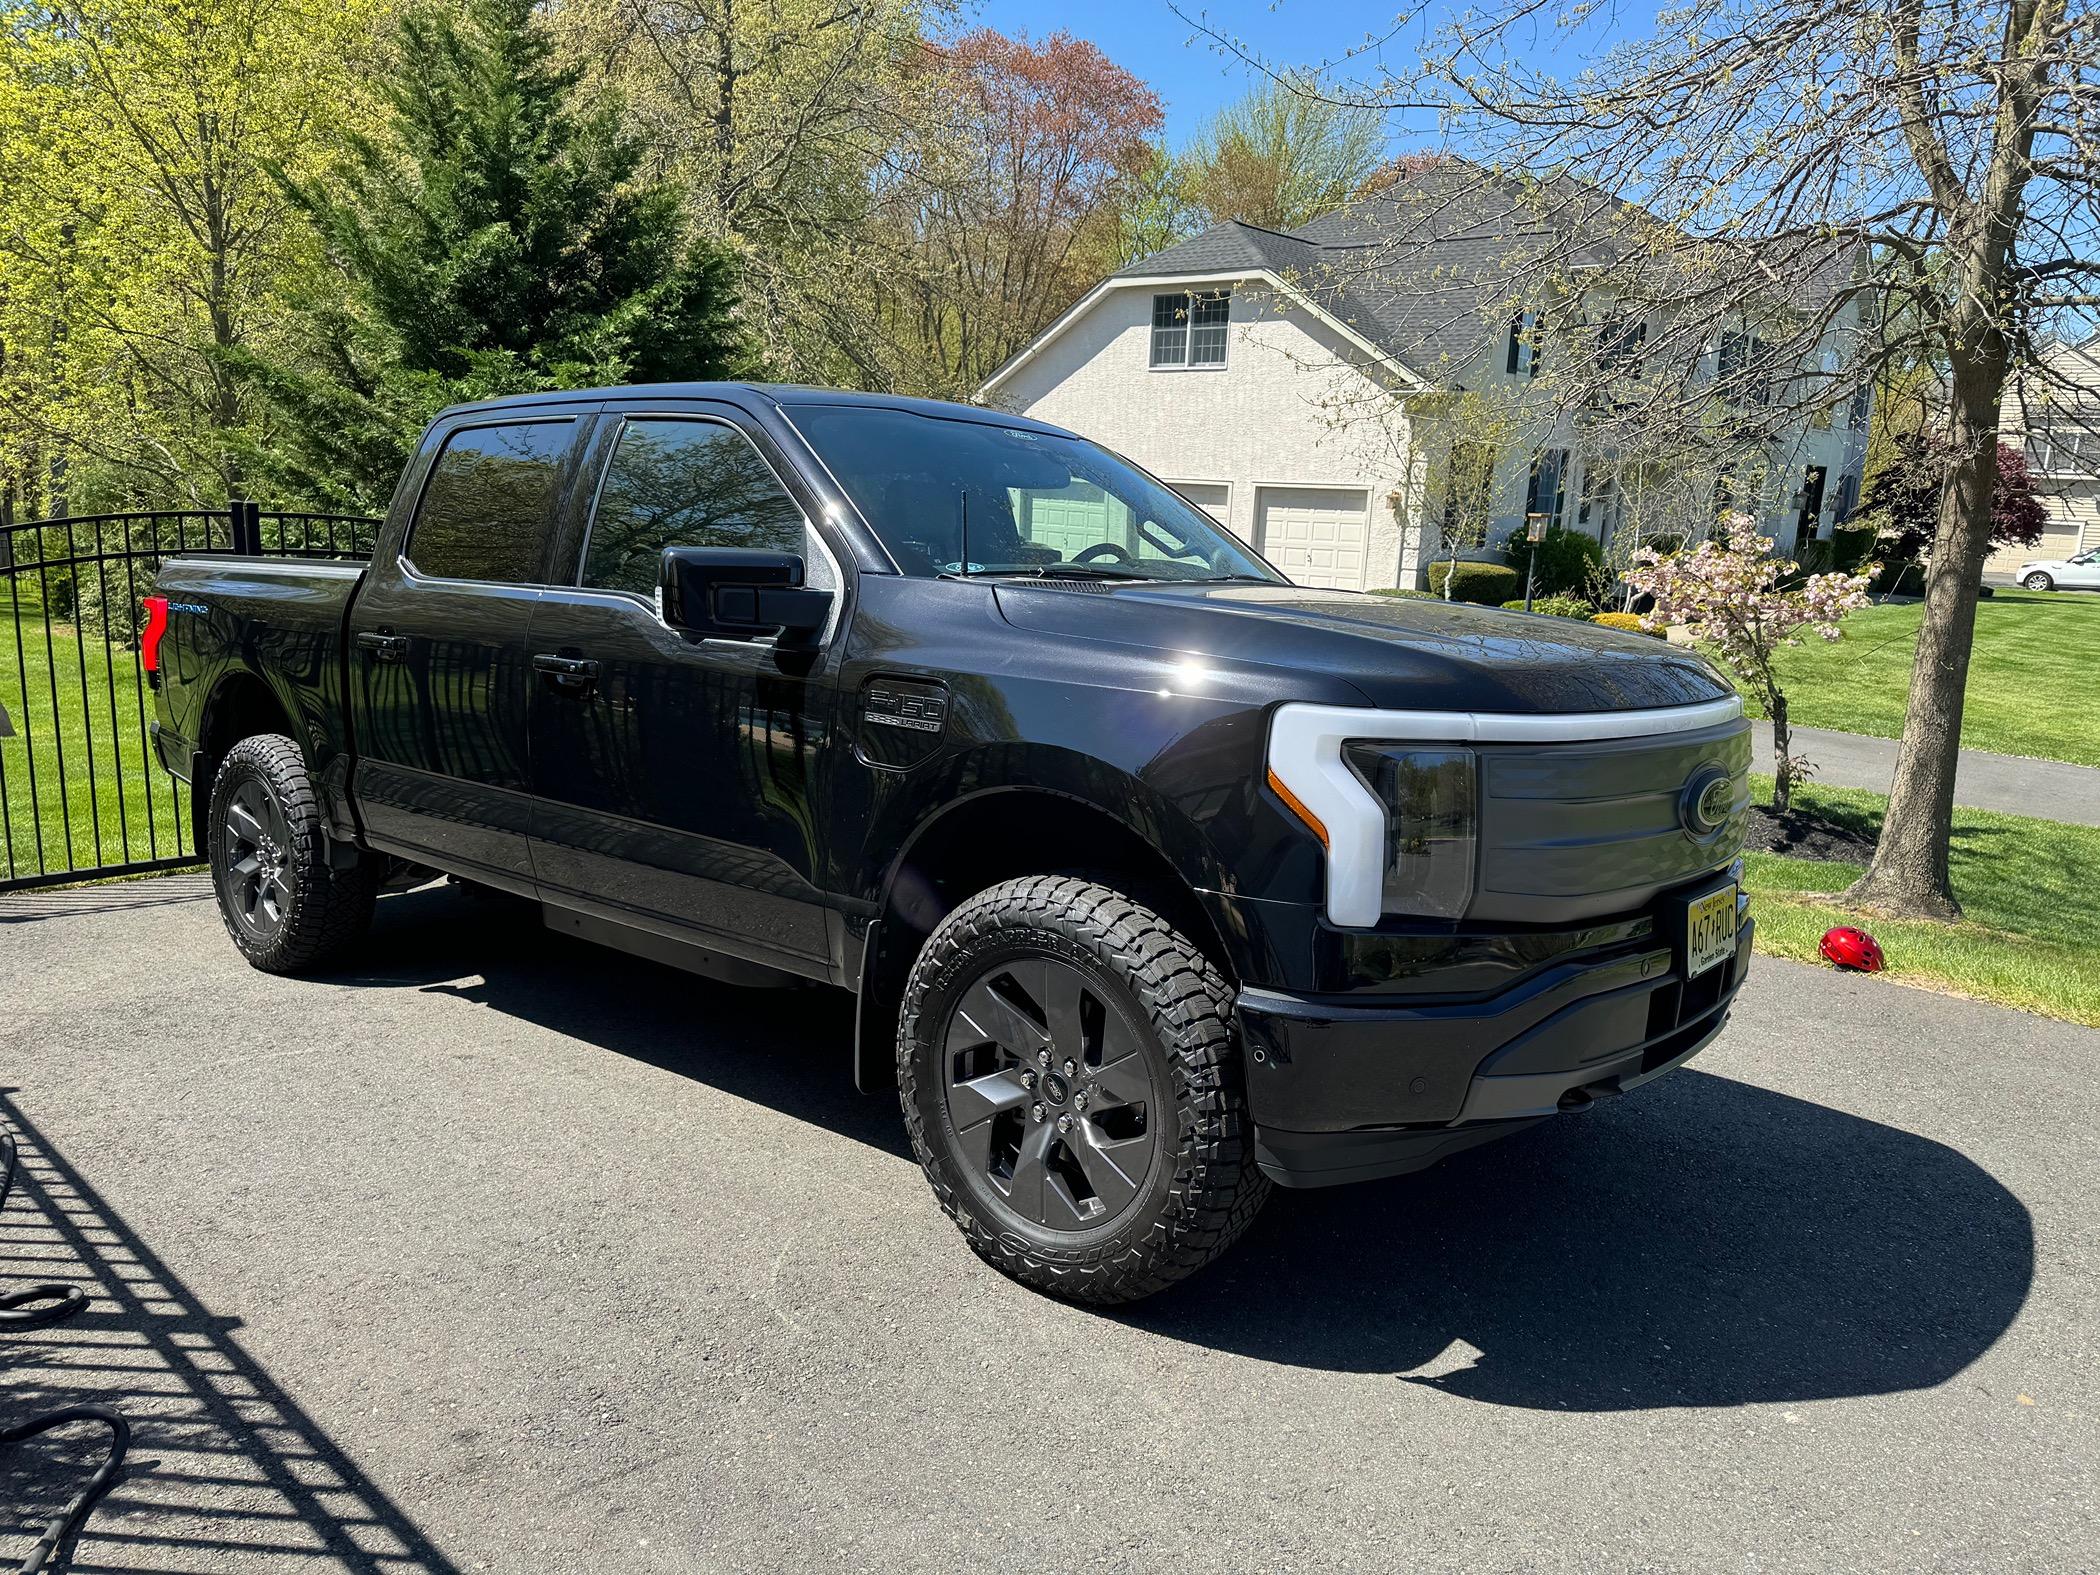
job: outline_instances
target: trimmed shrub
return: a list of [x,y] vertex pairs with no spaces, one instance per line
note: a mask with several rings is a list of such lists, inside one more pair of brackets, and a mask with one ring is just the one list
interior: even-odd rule
[[1392,598],[1437,599],[1433,593],[1428,591],[1408,588],[1373,588],[1369,594]]
[[1520,533],[1509,541],[1505,550],[1521,588],[1535,550],[1537,557],[1534,587],[1537,596],[1586,595],[1603,567],[1600,544],[1588,535],[1557,527],[1549,530],[1541,542],[1533,544]]
[[[1536,615],[1589,620],[1595,610],[1590,602],[1575,597],[1538,595],[1534,597],[1530,611]],[[1526,611],[1522,597],[1503,602],[1504,610]]]
[[1506,601],[1514,591],[1521,588],[1517,571],[1501,564],[1461,561],[1454,565],[1447,560],[1433,563],[1427,573],[1432,594],[1442,597],[1449,579],[1450,599],[1494,606]]
[[1871,528],[1852,529],[1839,527],[1832,537],[1834,549],[1834,567],[1839,570],[1850,571],[1865,563],[1872,553],[1876,540],[1876,532]]
[[1882,565],[1869,588],[1875,594],[1922,595],[1924,590],[1924,568],[1918,561],[1891,561]]
[[1639,615],[1627,612],[1610,611],[1594,614],[1590,620],[1594,624],[1622,632],[1641,633],[1657,638],[1666,638],[1664,631],[1647,629]]

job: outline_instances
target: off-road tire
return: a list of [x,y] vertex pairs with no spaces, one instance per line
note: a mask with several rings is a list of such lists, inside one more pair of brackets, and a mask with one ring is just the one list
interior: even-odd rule
[[[384,862],[362,853],[344,867],[336,867],[322,823],[317,796],[299,748],[288,736],[268,734],[244,738],[227,753],[213,778],[207,822],[209,861],[221,916],[237,948],[256,969],[272,973],[295,973],[319,967],[361,939],[369,926]],[[281,851],[283,885],[287,895],[280,920],[265,930],[243,921],[235,894],[238,881],[230,866],[229,811],[244,784],[258,784],[281,813],[285,835]]]
[[[1158,1292],[1212,1262],[1247,1229],[1268,1195],[1270,1185],[1255,1164],[1229,986],[1199,949],[1158,914],[1112,889],[1070,876],[1031,876],[1003,882],[966,900],[940,923],[916,959],[903,994],[898,1042],[899,1099],[916,1156],[942,1207],[980,1257],[1013,1279],[1060,1297],[1095,1304],[1126,1303]],[[1162,1104],[1162,1146],[1145,1184],[1123,1212],[1092,1230],[1046,1231],[991,1203],[960,1158],[948,1113],[942,1037],[957,995],[1003,957],[1043,955],[1077,967],[1092,989],[1113,991],[1136,1033]]]

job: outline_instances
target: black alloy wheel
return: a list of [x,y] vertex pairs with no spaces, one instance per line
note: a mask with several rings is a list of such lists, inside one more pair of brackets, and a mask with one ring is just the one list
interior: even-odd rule
[[1137,1034],[1109,993],[1067,960],[1032,956],[990,964],[953,1002],[945,1028],[946,1107],[960,1159],[1008,1209],[1030,1224],[1053,1230],[1082,1230],[1107,1223],[1134,1204],[1159,1157],[1160,1100]]
[[238,782],[225,803],[222,832],[226,873],[227,911],[259,941],[266,943],[281,930],[293,901],[288,866],[290,835],[284,810],[264,780],[250,776]]
[[916,1156],[938,1200],[975,1252],[1000,1271],[1036,1289],[1096,1305],[1129,1302],[1166,1288],[1210,1263],[1245,1231],[1270,1189],[1257,1165],[1240,1064],[1233,991],[1211,957],[1161,914],[1110,886],[1078,876],[1046,875],[1010,879],[965,899],[933,929],[914,963],[900,1002],[898,1069],[900,1101]]
[[236,946],[253,966],[268,972],[291,973],[318,966],[351,946],[368,928],[384,860],[328,837],[312,778],[297,743],[285,735],[259,734],[241,740],[229,750],[212,777],[205,824],[208,856],[221,915]]

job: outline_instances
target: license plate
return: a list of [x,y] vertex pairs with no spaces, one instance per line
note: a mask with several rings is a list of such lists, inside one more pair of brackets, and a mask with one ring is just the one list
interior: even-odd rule
[[1687,977],[1696,977],[1733,956],[1737,941],[1737,888],[1731,884],[1690,902],[1687,906],[1687,933],[1686,937]]

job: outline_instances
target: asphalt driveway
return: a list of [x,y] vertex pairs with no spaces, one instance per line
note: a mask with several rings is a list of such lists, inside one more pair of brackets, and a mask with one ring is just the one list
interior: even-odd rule
[[[1390,1569],[1395,1568],[2090,1568],[2100,1535],[2100,1152],[2091,1111],[2100,1032],[1760,958],[1733,1026],[1697,1064],[1641,1093],[1399,1182],[1276,1197],[1248,1241],[1198,1280],[1113,1317],[1045,1301],[981,1267],[937,1212],[905,1150],[894,1104],[852,1093],[843,998],[737,992],[542,934],[513,910],[441,889],[391,899],[359,965],[327,981],[271,980],[238,962],[194,876],[138,886],[0,900],[0,1121],[23,1134],[25,1175],[0,1223],[0,1281],[77,1277],[98,1296],[85,1318],[0,1341],[0,1419],[79,1398],[113,1399],[137,1423],[130,1467],[77,1550],[78,1570]],[[78,1480],[66,1449],[28,1446],[0,1460],[0,1556]]]

